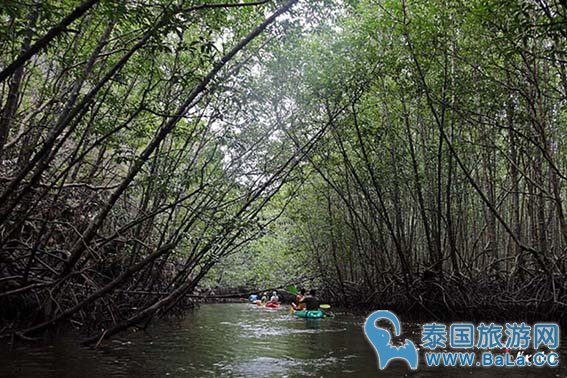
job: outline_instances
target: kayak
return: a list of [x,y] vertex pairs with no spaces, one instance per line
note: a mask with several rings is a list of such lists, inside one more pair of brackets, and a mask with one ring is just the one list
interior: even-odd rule
[[314,319],[324,318],[325,317],[325,313],[323,311],[319,310],[301,310],[299,311],[294,311],[294,314],[299,317],[303,318]]
[[267,302],[269,303],[264,303],[259,300],[258,299],[255,303],[256,305],[260,307],[273,308],[279,308],[280,306],[280,304],[279,303],[275,303]]

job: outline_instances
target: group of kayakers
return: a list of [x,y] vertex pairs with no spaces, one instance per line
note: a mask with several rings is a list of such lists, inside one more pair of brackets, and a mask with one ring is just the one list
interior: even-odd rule
[[[297,311],[304,310],[319,310],[320,302],[316,295],[316,289],[311,289],[308,294],[305,288],[301,288],[299,292],[296,296],[295,301],[291,303],[293,310]],[[250,302],[269,307],[280,307],[279,298],[276,291],[273,291],[271,296],[268,299],[268,292],[264,292],[260,295],[252,294],[249,298]]]
[[267,291],[263,293],[262,293],[260,299],[258,295],[254,294],[250,295],[249,300],[251,302],[255,303],[259,305],[264,305],[268,307],[279,307],[279,298],[276,291],[273,291],[271,296],[268,298],[269,293]]

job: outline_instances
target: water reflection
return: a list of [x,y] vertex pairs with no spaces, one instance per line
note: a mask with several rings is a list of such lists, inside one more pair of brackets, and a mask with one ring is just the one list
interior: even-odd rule
[[[364,318],[350,315],[339,315],[331,319],[299,319],[292,316],[284,309],[265,309],[245,304],[225,304],[221,305],[205,305],[179,322],[155,322],[146,333],[130,333],[114,339],[96,350],[78,346],[73,335],[67,334],[41,344],[19,345],[13,352],[0,345],[0,376],[53,377],[156,377],[169,376],[192,377],[196,376],[275,377],[323,376],[328,377],[355,376],[429,377],[433,376],[456,377],[464,376],[491,377],[517,376],[524,377],[567,377],[567,369],[562,365],[554,369],[435,368],[430,370],[423,367],[412,373],[403,362],[393,361],[386,371],[378,372],[376,358],[362,331]],[[404,323],[405,337],[418,338],[419,326]],[[563,346],[559,356],[567,355],[567,350]]]

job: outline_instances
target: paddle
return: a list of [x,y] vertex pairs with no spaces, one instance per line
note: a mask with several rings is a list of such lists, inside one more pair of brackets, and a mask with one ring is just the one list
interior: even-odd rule
[[329,309],[332,307],[328,304],[320,304],[319,308],[320,307],[322,309]]

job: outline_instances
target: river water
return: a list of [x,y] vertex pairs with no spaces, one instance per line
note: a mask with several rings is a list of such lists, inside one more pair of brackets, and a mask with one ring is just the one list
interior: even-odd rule
[[[450,377],[567,377],[567,363],[551,368],[425,368],[422,355],[419,370],[411,372],[404,363],[393,361],[385,371],[378,371],[376,355],[362,332],[364,317],[338,314],[334,318],[308,320],[292,317],[286,308],[266,309],[247,304],[205,304],[179,321],[155,321],[146,332],[129,332],[106,342],[97,349],[79,346],[76,335],[69,333],[37,344],[18,344],[11,352],[6,345],[0,345],[0,377],[137,377],[198,377],[223,376],[246,377],[340,377],[344,376],[423,377],[441,376]],[[419,325],[404,323],[404,335],[418,341]],[[567,340],[562,340],[559,357],[567,356]]]

